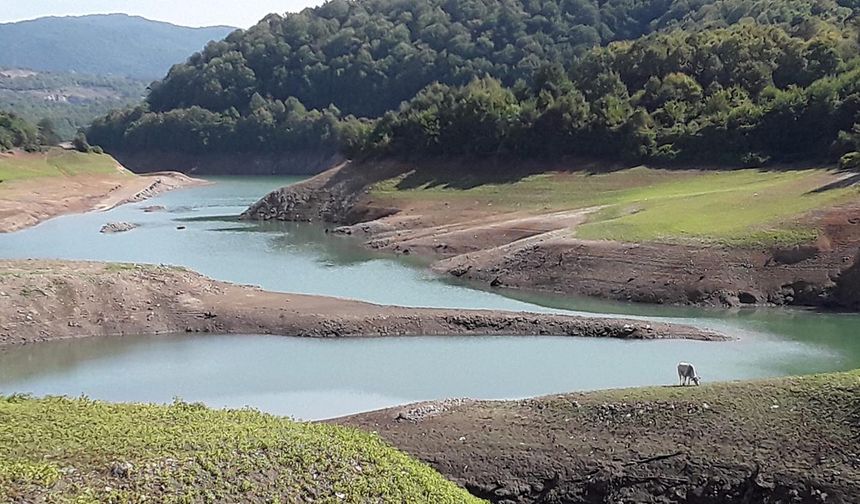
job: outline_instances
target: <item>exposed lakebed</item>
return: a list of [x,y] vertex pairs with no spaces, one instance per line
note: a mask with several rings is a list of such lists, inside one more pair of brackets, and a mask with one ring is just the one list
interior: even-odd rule
[[[326,234],[322,227],[302,224],[239,222],[235,216],[270,189],[297,179],[278,178],[218,178],[213,185],[172,192],[141,204],[127,205],[108,212],[60,217],[24,231],[0,236],[0,258],[46,258],[163,263],[185,266],[217,279],[258,285],[270,290],[354,298],[378,303],[414,306],[578,312],[658,318],[719,330],[741,339],[730,343],[675,341],[638,342],[539,337],[405,338],[350,340],[315,340],[259,336],[197,336],[131,337],[59,342],[4,349],[0,354],[0,393],[24,392],[88,396],[115,401],[170,401],[173,397],[231,407],[251,406],[275,413],[316,419],[420,400],[450,397],[515,398],[572,390],[673,383],[673,363],[683,359],[695,362],[706,381],[843,370],[860,367],[860,315],[777,309],[724,311],[620,304],[509,292],[488,292],[446,282],[417,265],[367,251],[351,239]],[[111,235],[99,234],[100,227],[109,222],[128,222],[140,226],[128,232]],[[156,204],[164,210],[143,212]]]

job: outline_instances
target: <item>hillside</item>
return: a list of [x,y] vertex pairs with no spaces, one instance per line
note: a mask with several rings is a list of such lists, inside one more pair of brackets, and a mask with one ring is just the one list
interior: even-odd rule
[[30,70],[0,68],[0,110],[11,110],[33,124],[48,118],[53,124],[56,132],[62,140],[70,140],[78,130],[87,126],[95,119],[114,109],[133,105],[139,102],[145,94],[147,81],[117,76],[97,76],[71,72],[37,72]]
[[820,160],[834,162],[860,146],[857,29],[856,3],[825,0],[760,1],[712,0],[697,2],[658,0],[554,0],[538,2],[511,0],[453,2],[449,0],[335,0],[320,7],[285,16],[271,15],[247,31],[237,32],[197,53],[152,86],[143,106],[111,114],[95,122],[88,132],[93,142],[114,151],[221,152],[289,152],[298,149],[338,150],[352,156],[514,156],[529,159],[576,155],[618,160],[673,162],[705,161],[725,165],[763,166],[771,161]]
[[433,502],[443,504],[479,502],[428,467],[389,447],[375,436],[347,428],[324,425],[302,424],[252,411],[212,411],[200,405],[177,402],[169,406],[113,405],[81,399],[32,399],[20,396],[0,397],[0,415],[5,426],[0,434],[0,500],[7,502],[249,502],[367,502],[367,496],[377,496],[384,502]]
[[173,64],[180,62],[212,40],[219,40],[235,29],[228,27],[189,28],[122,14],[71,17],[48,17],[13,23],[0,24],[0,67],[29,69],[42,71],[124,76],[151,80],[163,76]]

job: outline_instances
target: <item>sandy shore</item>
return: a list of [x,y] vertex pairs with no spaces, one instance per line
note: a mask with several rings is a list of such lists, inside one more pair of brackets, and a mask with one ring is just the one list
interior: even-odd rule
[[4,182],[0,188],[0,233],[14,231],[35,225],[48,219],[66,214],[108,210],[122,204],[141,201],[173,189],[206,183],[176,172],[161,172],[143,175],[135,175],[118,166],[116,174],[85,174],[70,176],[42,177],[16,181]]
[[378,305],[336,298],[267,292],[257,288],[216,281],[190,271],[173,267],[79,262],[24,260],[20,261],[0,261],[0,345],[16,344],[96,335],[145,334],[189,332],[252,334],[272,334],[309,337],[342,337],[416,335],[552,335],[638,339],[663,339],[726,340],[726,336],[686,326],[629,320],[496,311],[421,309]]

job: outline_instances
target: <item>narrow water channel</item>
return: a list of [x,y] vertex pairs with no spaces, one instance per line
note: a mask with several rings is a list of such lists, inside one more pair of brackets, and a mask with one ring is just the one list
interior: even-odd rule
[[[733,343],[637,342],[540,337],[436,338],[403,338],[338,341],[256,336],[197,336],[133,337],[69,341],[0,350],[0,393],[87,395],[104,400],[169,402],[174,396],[219,407],[248,407],[308,419],[323,418],[419,400],[453,397],[504,399],[575,390],[673,383],[674,364],[680,359],[694,361],[706,381],[845,370],[860,367],[860,316],[785,309],[711,310],[637,305],[514,292],[478,290],[439,279],[418,265],[369,252],[350,239],[326,234],[322,227],[307,224],[238,222],[236,215],[267,191],[297,179],[232,177],[213,179],[214,185],[177,191],[140,204],[129,205],[104,213],[64,216],[23,231],[0,236],[0,258],[50,258],[178,264],[222,280],[258,285],[273,290],[354,298],[379,303],[435,307],[484,308],[634,316],[680,321],[727,332],[741,339]],[[118,220],[141,224],[137,230],[117,235],[100,235],[101,225]],[[165,212],[144,213],[143,206],[164,205]]]

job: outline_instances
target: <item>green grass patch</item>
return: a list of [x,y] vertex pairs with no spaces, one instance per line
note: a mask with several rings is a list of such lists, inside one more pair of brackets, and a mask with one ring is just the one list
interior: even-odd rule
[[388,446],[375,435],[332,425],[299,423],[249,410],[215,411],[199,405],[177,402],[169,406],[141,405],[114,405],[83,399],[49,398],[41,399],[13,396],[0,399],[0,501],[47,502],[195,502],[418,502],[452,503],[479,502],[427,466]]
[[854,200],[860,197],[860,187],[850,187],[813,192],[833,179],[832,174],[824,170],[769,172],[750,169],[729,171],[661,170],[639,167],[604,174],[572,173],[547,173],[504,184],[485,184],[466,189],[458,189],[449,184],[426,183],[412,189],[402,189],[405,177],[390,179],[377,184],[372,188],[372,195],[377,198],[446,200],[469,199],[491,204],[503,210],[568,210],[602,206],[575,232],[580,238],[634,242],[652,241],[667,242],[713,242],[737,245],[789,245],[813,241],[819,230],[798,223],[799,218],[810,211]]
[[0,180],[5,182],[43,177],[70,176],[85,174],[102,174],[121,173],[116,169],[117,161],[107,154],[83,153],[54,148],[42,153],[28,153],[11,156],[7,155],[0,156]]

